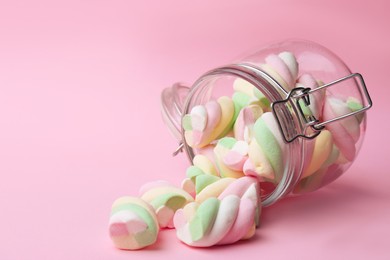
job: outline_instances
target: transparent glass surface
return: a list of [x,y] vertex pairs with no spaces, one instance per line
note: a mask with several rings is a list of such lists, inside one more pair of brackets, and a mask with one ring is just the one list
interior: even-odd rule
[[[333,85],[308,94],[305,101],[302,95],[304,89],[313,90],[351,74],[349,69],[340,58],[327,49],[313,42],[292,40],[270,45],[228,65],[209,71],[202,76],[189,88],[176,84],[171,88],[165,89],[162,95],[162,109],[163,117],[169,128],[176,138],[183,143],[185,152],[191,161],[198,154],[205,155],[212,163],[221,177],[238,177],[249,175],[258,178],[261,188],[263,203],[267,206],[290,194],[300,194],[316,190],[335,180],[347,170],[355,159],[362,144],[366,127],[366,118],[365,113],[355,115],[327,124],[319,130],[312,126],[359,110],[367,104],[358,81],[353,77]],[[294,97],[277,107],[272,108],[273,103],[286,99],[290,91],[297,88],[303,90],[295,92],[302,97]],[[314,136],[311,140],[299,137],[288,144],[282,136],[292,137],[302,133],[308,136]],[[278,116],[280,126],[275,116]]]

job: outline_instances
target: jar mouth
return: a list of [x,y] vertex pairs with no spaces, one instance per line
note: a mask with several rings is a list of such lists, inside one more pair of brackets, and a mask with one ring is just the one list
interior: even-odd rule
[[[193,85],[189,92],[182,110],[182,118],[191,111],[192,107],[199,104],[203,104],[210,100],[212,91],[210,87],[216,78],[225,76],[239,78],[243,79],[254,86],[263,93],[266,98],[272,103],[284,99],[288,94],[286,90],[276,81],[264,71],[249,64],[242,63],[240,64],[234,64],[222,67],[209,71],[199,78]],[[292,142],[285,145],[287,148],[285,154],[284,169],[281,180],[277,184],[272,191],[266,194],[262,195],[262,202],[263,206],[267,206],[271,205],[292,191],[295,185],[298,181],[304,164],[304,140],[297,139]],[[292,106],[290,110],[286,107],[279,110],[280,118],[293,123],[292,128],[286,131],[294,131],[295,127],[303,128],[302,122],[294,118],[293,114],[297,112],[295,106]],[[186,151],[187,156],[191,163],[196,154],[193,148],[187,144],[182,123],[181,125],[181,136],[184,150]]]
[[161,111],[163,120],[170,130],[170,131],[177,141],[182,139],[181,132],[181,120],[183,112],[185,100],[187,96],[189,91],[189,87],[182,83],[178,82],[174,84],[169,88],[165,88],[161,95]]

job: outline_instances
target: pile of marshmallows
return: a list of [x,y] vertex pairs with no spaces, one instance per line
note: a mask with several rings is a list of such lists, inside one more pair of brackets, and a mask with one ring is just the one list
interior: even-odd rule
[[[260,184],[267,182],[277,186],[283,176],[286,144],[283,140],[267,99],[256,87],[241,79],[236,79],[233,85],[234,93],[231,98],[226,96],[192,108],[191,112],[183,117],[182,124],[187,144],[195,150],[197,155],[193,159],[193,165],[189,167],[180,188],[164,181],[158,181],[144,185],[140,190],[140,197],[122,197],[113,202],[109,224],[109,235],[117,248],[135,250],[154,244],[161,229],[175,228],[178,239],[189,246],[198,247],[209,247],[215,245],[230,244],[253,237],[258,226],[261,211]],[[355,143],[359,140],[362,117],[354,116],[328,125],[315,140],[306,143],[305,163],[299,187],[303,190],[316,189],[326,174],[340,165],[353,161],[356,154]],[[304,74],[298,77],[298,64],[293,54],[288,52],[283,52],[277,55],[269,55],[260,67],[281,84],[287,91],[295,87],[316,88],[322,84],[309,74]],[[317,119],[326,120],[360,109],[362,105],[357,99],[350,97],[338,97],[318,90],[313,96],[309,106],[301,105],[305,115],[314,115]]]

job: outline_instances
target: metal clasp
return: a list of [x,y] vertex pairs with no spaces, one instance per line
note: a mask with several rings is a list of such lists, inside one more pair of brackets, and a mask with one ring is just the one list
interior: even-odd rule
[[[314,89],[306,88],[301,88],[301,87],[292,89],[284,100],[276,101],[271,104],[272,111],[275,117],[283,137],[286,143],[289,143],[300,137],[307,139],[313,139],[318,136],[327,124],[352,116],[359,114],[367,110],[372,107],[372,101],[367,90],[365,83],[361,74],[357,73],[354,73],[347,76],[326,84]],[[344,81],[351,79],[352,78],[356,78],[360,84],[358,84],[358,89],[360,93],[363,98],[362,103],[365,104],[362,108],[326,121],[321,122],[313,115],[309,116],[305,116],[300,104],[299,103],[301,99],[306,107],[310,105],[310,94],[337,84]],[[284,130],[283,125],[277,111],[279,106],[283,106],[295,100],[295,107],[298,108],[299,115],[305,124],[302,133],[296,133],[291,136]],[[306,134],[308,127],[312,130],[310,133]]]
[[178,146],[174,152],[173,151],[172,156],[175,156],[182,152],[183,152],[184,144],[184,142],[182,141],[180,141]]

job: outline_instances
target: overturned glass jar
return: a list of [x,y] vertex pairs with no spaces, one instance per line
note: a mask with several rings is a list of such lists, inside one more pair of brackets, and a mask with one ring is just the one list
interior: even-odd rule
[[290,40],[268,46],[232,64],[211,70],[203,75],[190,87],[177,83],[162,92],[162,115],[171,132],[180,143],[174,155],[184,150],[191,162],[198,153],[208,157],[218,171],[219,176],[237,178],[247,175],[257,177],[260,183],[263,205],[268,206],[288,195],[305,193],[316,190],[332,182],[345,172],[353,163],[362,144],[366,129],[366,111],[373,105],[362,76],[352,72],[340,58],[324,47],[313,42],[298,40]]

